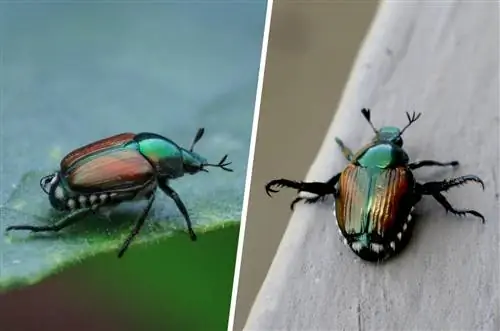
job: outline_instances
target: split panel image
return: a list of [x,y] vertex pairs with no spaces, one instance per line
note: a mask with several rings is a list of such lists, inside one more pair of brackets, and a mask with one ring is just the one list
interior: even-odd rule
[[499,17],[496,2],[360,1],[263,1],[164,1],[5,1],[0,3],[0,318],[2,331],[66,330],[71,331],[162,331],[499,330],[500,325],[498,285],[499,255],[498,198],[499,154]]

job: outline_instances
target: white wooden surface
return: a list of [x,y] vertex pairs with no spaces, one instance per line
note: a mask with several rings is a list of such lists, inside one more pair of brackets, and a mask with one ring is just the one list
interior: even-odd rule
[[[422,118],[404,133],[405,146],[413,159],[459,160],[462,164],[457,170],[443,169],[418,170],[417,179],[422,182],[467,174],[476,174],[486,182],[486,190],[482,191],[478,185],[470,184],[452,190],[446,195],[456,208],[473,208],[482,212],[488,221],[484,225],[473,217],[461,218],[448,214],[433,198],[425,198],[417,207],[418,218],[412,241],[399,257],[380,265],[369,264],[361,261],[339,241],[330,203],[315,206],[297,205],[269,273],[252,309],[245,330],[500,330],[499,303],[499,202],[498,197],[499,155],[499,3],[495,1],[390,1],[382,5],[357,60],[334,121],[321,149],[308,174],[307,180],[325,180],[341,170],[346,163],[334,142],[334,137],[339,136],[354,150],[371,139],[372,132],[360,113],[362,107],[371,107],[374,126],[389,124],[401,126],[406,124],[405,111],[423,112]],[[288,208],[288,205],[276,205],[275,208]]]

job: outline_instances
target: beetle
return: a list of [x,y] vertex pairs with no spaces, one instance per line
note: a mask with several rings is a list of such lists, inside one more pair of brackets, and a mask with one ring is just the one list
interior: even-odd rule
[[341,239],[357,256],[366,261],[379,262],[397,254],[404,248],[411,236],[413,224],[412,215],[415,206],[425,194],[431,196],[449,212],[458,216],[472,215],[485,222],[484,216],[475,210],[458,210],[453,207],[442,193],[452,188],[470,182],[479,183],[484,191],[484,183],[478,176],[468,175],[441,181],[422,183],[416,181],[412,171],[422,167],[433,166],[443,167],[450,166],[455,167],[459,165],[459,161],[439,162],[431,160],[410,163],[409,156],[403,148],[402,133],[420,117],[421,113],[411,115],[407,112],[408,124],[401,130],[395,127],[388,126],[376,129],[370,119],[370,110],[364,107],[361,112],[375,133],[373,140],[354,154],[339,138],[334,138],[349,163],[343,170],[325,182],[310,182],[276,179],[268,182],[265,188],[268,195],[279,192],[279,188],[284,187],[296,189],[300,195],[289,205],[293,211],[296,202],[316,203],[330,196],[334,197],[334,213]]
[[218,164],[209,164],[205,158],[193,151],[194,147],[204,134],[204,128],[199,128],[189,149],[181,147],[173,141],[161,135],[147,132],[139,133],[123,133],[99,140],[72,151],[61,160],[59,170],[40,179],[40,187],[48,196],[48,200],[55,210],[70,212],[53,225],[42,226],[26,225],[8,226],[6,232],[13,230],[28,230],[34,232],[57,232],[76,222],[84,216],[119,204],[126,201],[139,200],[147,200],[147,205],[136,221],[134,227],[121,246],[117,256],[121,258],[142,227],[154,201],[157,187],[173,200],[186,221],[188,232],[192,241],[197,240],[187,209],[179,196],[169,184],[170,181],[181,177],[185,174],[193,175],[201,171],[208,172],[207,167],[217,167],[230,172],[234,171],[226,167],[232,163],[226,161],[228,154],[222,158]]

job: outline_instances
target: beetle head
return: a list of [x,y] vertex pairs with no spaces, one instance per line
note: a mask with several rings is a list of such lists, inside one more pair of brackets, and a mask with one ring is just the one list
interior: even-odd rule
[[183,154],[183,168],[185,173],[191,174],[195,174],[200,171],[208,172],[207,167],[217,167],[222,169],[226,171],[232,172],[233,170],[226,167],[232,163],[230,162],[225,162],[228,156],[226,155],[220,160],[218,164],[212,164],[208,163],[207,159],[196,153],[192,151],[182,150]]
[[184,150],[183,148],[182,152],[183,158],[183,166],[184,172],[190,174],[194,174],[198,172],[203,170],[204,165],[208,163],[206,159],[200,155],[192,151]]
[[361,111],[363,115],[370,125],[375,133],[375,137],[373,139],[374,142],[386,142],[394,144],[400,147],[404,146],[403,145],[402,135],[406,129],[412,125],[416,121],[421,117],[421,113],[416,114],[414,111],[412,115],[406,111],[406,114],[409,122],[404,128],[400,130],[399,128],[390,126],[382,127],[381,129],[377,130],[371,121],[370,116],[370,110],[365,108],[364,107]]
[[395,127],[387,126],[388,127],[383,127],[378,130],[377,134],[374,138],[374,141],[387,142],[393,143],[394,144],[400,147],[402,147],[403,143],[403,141],[401,137],[401,131],[399,128]]
[[233,170],[226,167],[232,162],[225,163],[227,155],[222,158],[218,164],[210,164],[205,158],[193,151],[195,145],[202,137],[204,133],[204,128],[200,128],[197,133],[193,141],[189,150],[182,149],[183,159],[183,167],[185,172],[189,174],[194,174],[200,171],[208,172],[207,167],[218,167],[226,171],[232,172]]

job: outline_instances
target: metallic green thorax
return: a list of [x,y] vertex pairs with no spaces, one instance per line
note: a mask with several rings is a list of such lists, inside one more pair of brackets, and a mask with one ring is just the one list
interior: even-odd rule
[[162,159],[173,158],[178,158],[182,156],[179,146],[173,142],[165,139],[157,138],[151,138],[147,139],[140,140],[134,144],[134,148],[136,148],[140,153],[153,162],[157,162]]
[[127,144],[127,147],[136,149],[156,167],[160,175],[173,179],[174,178],[182,177],[184,173],[193,174],[203,170],[203,166],[207,165],[207,160],[196,153],[188,150],[179,146],[171,140],[162,136],[150,133],[146,134],[137,134],[133,142]]
[[400,130],[395,127],[382,127],[377,133],[371,144],[362,149],[354,158],[353,162],[367,168],[372,172],[378,169],[385,169],[400,165],[406,165],[409,161],[409,157],[406,152],[402,149],[402,140],[400,136]]

